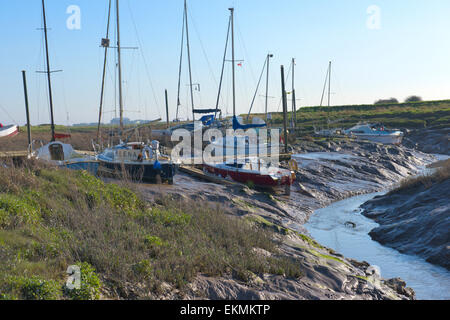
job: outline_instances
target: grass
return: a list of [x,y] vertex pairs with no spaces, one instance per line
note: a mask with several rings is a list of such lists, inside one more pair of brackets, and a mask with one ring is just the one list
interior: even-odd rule
[[[155,203],[147,203],[129,186],[106,183],[86,173],[37,166],[32,163],[25,163],[24,167],[0,167],[0,232],[0,299],[95,299],[112,292],[113,297],[126,298],[137,298],[136,294],[157,296],[164,282],[182,290],[199,274],[218,276],[229,274],[242,281],[249,281],[252,274],[272,273],[297,278],[302,275],[297,261],[280,253],[273,231],[261,228],[242,219],[226,215],[220,208],[210,209],[188,202],[160,199]],[[66,271],[69,265],[78,265],[81,269],[81,287],[78,291],[68,290],[65,285],[68,276]],[[260,248],[272,253],[267,257],[261,257],[254,248]]]
[[[388,127],[414,129],[418,129],[428,127],[447,127],[450,122],[450,100],[443,100],[441,101],[431,101],[376,105],[359,105],[324,107],[306,107],[300,108],[297,112],[297,127],[303,135],[313,134],[315,125],[318,129],[323,128],[327,128],[329,119],[331,123],[329,128],[348,128],[361,121],[374,122],[382,122]],[[282,113],[276,113],[273,116],[272,124],[277,125],[282,125]]]
[[390,194],[397,193],[404,193],[420,187],[425,187],[423,188],[428,189],[435,184],[442,182],[450,178],[450,158],[440,164],[440,167],[436,168],[432,174],[416,176],[417,177],[408,177],[401,181],[399,186],[390,192]]

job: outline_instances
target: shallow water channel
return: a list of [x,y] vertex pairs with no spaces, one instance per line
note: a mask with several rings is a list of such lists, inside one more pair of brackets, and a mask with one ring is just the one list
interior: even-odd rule
[[377,242],[372,240],[368,234],[371,230],[378,226],[378,224],[362,215],[359,206],[378,195],[383,193],[376,193],[358,196],[334,203],[327,207],[316,211],[304,226],[315,240],[347,257],[362,261],[366,261],[372,265],[379,267],[383,278],[387,279],[399,277],[406,281],[408,287],[412,287],[416,293],[417,299],[431,300],[443,299],[450,300],[450,272],[443,268],[430,264],[418,256],[403,254],[393,249],[383,246]]

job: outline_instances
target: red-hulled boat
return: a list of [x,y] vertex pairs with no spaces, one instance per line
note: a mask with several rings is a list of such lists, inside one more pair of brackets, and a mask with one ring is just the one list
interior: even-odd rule
[[290,188],[295,180],[295,173],[290,170],[264,164],[262,161],[257,158],[246,159],[245,163],[232,163],[228,164],[224,163],[218,164],[204,164],[203,169],[205,173],[210,174],[241,183],[248,184],[253,184],[256,186],[266,188],[285,187],[286,193],[290,193]]

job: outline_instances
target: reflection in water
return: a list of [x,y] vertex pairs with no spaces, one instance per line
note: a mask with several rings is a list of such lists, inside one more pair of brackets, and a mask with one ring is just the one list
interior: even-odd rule
[[407,285],[415,290],[418,299],[450,299],[450,272],[443,268],[428,263],[423,259],[417,256],[402,254],[395,250],[384,246],[372,240],[368,234],[372,229],[378,226],[378,224],[362,215],[358,206],[382,193],[377,193],[350,198],[333,204],[328,207],[316,211],[305,226],[314,239],[323,245],[331,248],[347,257],[366,262],[380,267],[382,277],[386,279],[399,277],[406,281]]

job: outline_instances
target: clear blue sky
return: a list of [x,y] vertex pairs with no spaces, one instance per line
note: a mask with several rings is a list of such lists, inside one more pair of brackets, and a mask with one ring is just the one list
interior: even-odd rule
[[[194,83],[201,83],[201,91],[195,93],[196,107],[214,107],[229,14],[227,9],[233,5],[236,10],[236,58],[245,60],[242,67],[237,67],[237,108],[240,113],[247,113],[267,51],[273,53],[269,94],[269,110],[279,110],[280,92],[280,65],[284,64],[287,72],[292,57],[296,58],[296,86],[299,105],[317,105],[320,101],[328,61],[333,60],[332,87],[332,105],[372,103],[377,99],[395,97],[401,100],[414,93],[431,100],[450,98],[450,0],[278,0],[189,0],[191,49]],[[164,89],[169,89],[170,113],[173,118],[175,111],[183,0],[121,0],[121,14],[122,46],[140,46],[139,50],[126,50],[123,54],[124,83],[126,116],[133,119],[143,118],[148,119],[165,118],[164,103]],[[61,124],[97,121],[103,53],[99,45],[106,28],[107,0],[46,0],[52,70],[63,69],[63,73],[53,73],[53,80],[56,122]],[[23,125],[25,118],[21,70],[27,70],[32,124],[49,123],[49,117],[45,75],[34,72],[44,68],[41,23],[41,0],[16,0],[0,2],[0,38],[2,42],[0,53],[0,120],[5,123],[16,122]],[[114,116],[114,53],[111,53],[106,91],[106,122]],[[81,30],[70,30],[66,27],[67,9],[71,5],[78,5],[81,10]],[[231,65],[227,64],[221,107],[231,113]],[[366,9],[371,5],[377,5],[381,10],[381,29],[370,30],[366,24],[369,17]],[[186,117],[188,110],[187,66],[184,62],[181,99],[182,105],[181,116]],[[263,98],[258,95],[255,111],[263,111]],[[265,94],[263,85],[259,94]]]

